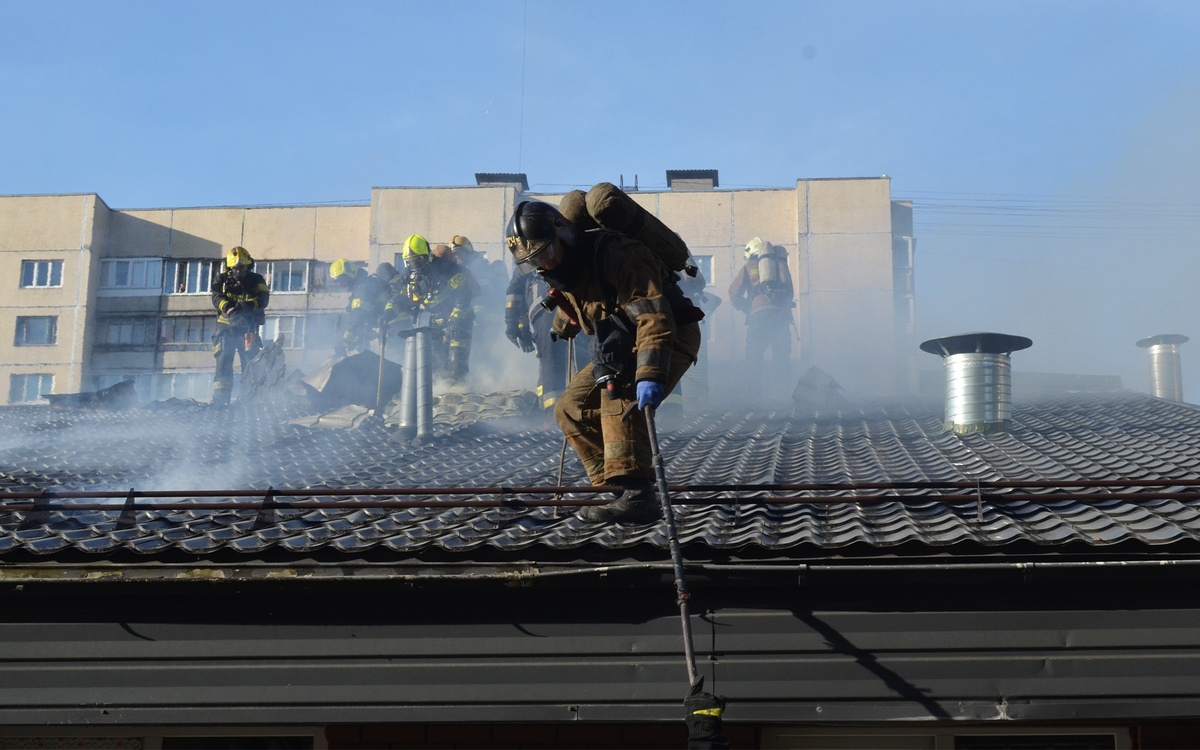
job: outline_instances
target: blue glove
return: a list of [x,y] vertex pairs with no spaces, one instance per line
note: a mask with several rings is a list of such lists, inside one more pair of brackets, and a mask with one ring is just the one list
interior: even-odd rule
[[643,380],[636,383],[636,394],[638,402],[638,408],[643,410],[648,406],[656,408],[659,406],[665,397],[665,389],[661,382],[650,380]]

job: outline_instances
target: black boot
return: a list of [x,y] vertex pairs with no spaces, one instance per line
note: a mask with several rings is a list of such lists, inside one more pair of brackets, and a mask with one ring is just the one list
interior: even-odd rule
[[619,497],[604,505],[583,507],[576,514],[579,519],[587,523],[596,523],[614,521],[620,524],[638,524],[653,523],[661,518],[661,508],[649,480],[638,479],[614,482],[626,487]]

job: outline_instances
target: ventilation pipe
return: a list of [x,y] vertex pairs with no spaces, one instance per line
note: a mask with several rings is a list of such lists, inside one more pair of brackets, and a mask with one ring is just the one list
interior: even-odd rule
[[1006,431],[1011,427],[1012,395],[1010,353],[1033,346],[1030,338],[996,333],[969,333],[927,340],[920,345],[921,350],[943,357],[945,378],[945,406],[944,429],[960,434],[992,434]]
[[406,338],[405,358],[401,394],[401,411],[399,423],[399,433],[402,438],[420,443],[427,442],[432,434],[432,373],[433,363],[430,345],[430,327],[413,328],[400,334]]
[[1168,401],[1183,402],[1182,378],[1179,346],[1190,339],[1186,336],[1179,334],[1164,334],[1144,338],[1136,342],[1137,346],[1148,349],[1151,381],[1151,395]]

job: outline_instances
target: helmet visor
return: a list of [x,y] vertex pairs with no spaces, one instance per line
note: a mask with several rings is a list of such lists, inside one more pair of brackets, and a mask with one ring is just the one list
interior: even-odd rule
[[[558,266],[557,261],[561,253],[555,238],[550,238],[534,246],[530,252],[525,253],[517,261],[518,266],[525,274],[541,269],[549,269]],[[531,243],[525,242],[525,246],[529,247]]]

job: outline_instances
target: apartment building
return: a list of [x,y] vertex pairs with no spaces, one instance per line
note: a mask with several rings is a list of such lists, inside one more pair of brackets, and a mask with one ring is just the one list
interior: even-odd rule
[[[557,203],[562,194],[531,193],[524,175],[478,174],[473,186],[373,188],[368,202],[361,205],[112,209],[96,194],[0,196],[0,275],[10,287],[0,303],[0,336],[0,403],[45,403],[42,395],[94,390],[133,377],[142,399],[210,398],[213,364],[211,341],[216,319],[207,292],[225,252],[234,245],[247,246],[273,290],[263,339],[283,337],[288,365],[306,372],[327,358],[339,336],[346,295],[328,287],[328,264],[341,257],[371,264],[393,261],[408,234],[420,233],[436,244],[462,233],[492,259],[506,259],[502,233],[516,203],[529,198]],[[668,171],[668,190],[630,192],[636,201],[682,235],[715,294],[721,298],[743,261],[743,245],[755,235],[786,248],[796,289],[796,339],[792,361],[779,377],[793,379],[810,365],[820,366],[850,390],[874,395],[906,392],[915,387],[916,348],[914,338],[912,204],[891,201],[888,178],[800,180],[787,188],[720,190],[716,170]],[[707,357],[719,372],[734,372],[744,343],[744,318],[725,303],[707,321]]]

